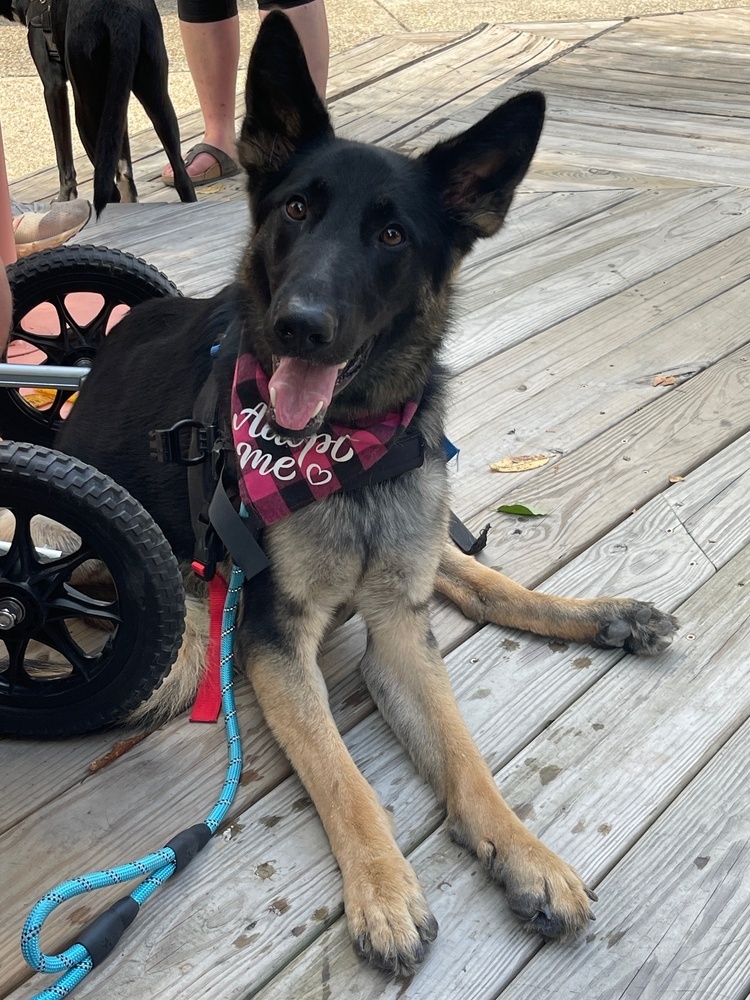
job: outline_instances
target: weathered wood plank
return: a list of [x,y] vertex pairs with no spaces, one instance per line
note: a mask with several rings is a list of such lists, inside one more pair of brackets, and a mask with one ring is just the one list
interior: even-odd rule
[[617,29],[617,35],[624,40],[631,39],[649,39],[654,46],[677,41],[684,46],[700,48],[720,47],[736,51],[746,50],[745,38],[750,24],[746,7],[712,10],[698,10],[672,14],[640,17],[625,23]]
[[249,211],[246,203],[210,202],[200,204],[108,205],[98,222],[93,220],[70,242],[120,248],[141,257],[165,272],[184,294],[205,297],[214,294],[232,280],[249,234]]
[[520,31],[543,35],[547,37],[568,41],[579,42],[596,38],[607,33],[623,23],[620,19],[586,19],[571,21],[563,20],[557,21],[511,22],[507,23],[507,27]]
[[722,84],[722,89],[702,90],[698,84],[689,85],[678,78],[630,74],[626,71],[613,69],[590,72],[572,67],[553,64],[544,68],[544,72],[533,73],[525,82],[542,90],[548,95],[564,99],[566,94],[575,99],[597,100],[603,96],[608,103],[648,108],[655,107],[668,110],[675,114],[686,112],[738,117],[743,119],[750,116],[750,99],[741,83]]
[[123,729],[115,733],[101,733],[90,736],[74,738],[53,744],[41,741],[0,738],[0,772],[3,776],[2,807],[0,814],[0,835],[71,788],[85,781],[89,776],[88,766],[108,752],[117,739],[125,740],[134,735],[134,731]]
[[[582,871],[595,885],[745,721],[750,703],[750,681],[739,654],[746,637],[750,606],[732,600],[738,580],[750,573],[750,552],[747,548],[682,606],[682,618],[700,623],[701,656],[697,662],[695,643],[684,638],[671,652],[653,661],[620,661],[556,719],[499,774],[499,782],[511,804],[522,811],[529,825]],[[413,853],[412,860],[426,888],[442,931],[419,975],[409,982],[387,983],[356,961],[341,920],[256,996],[265,1000],[314,996],[324,978],[330,1000],[352,996],[473,998],[529,997],[524,990],[501,993],[542,945],[519,928],[471,858],[453,846],[441,828]],[[643,909],[658,910],[663,921],[684,931],[684,923],[674,920],[674,898],[656,893]],[[544,949],[586,975],[586,944],[569,954],[562,945]],[[652,863],[674,879],[682,872],[682,857],[652,856]],[[617,899],[607,899],[602,908],[617,912]]]
[[682,483],[678,483],[666,496],[668,502],[688,531],[715,565],[720,565],[736,554],[745,543],[741,523],[744,518],[750,489],[750,435],[745,434],[722,451],[715,461],[699,468]]
[[613,36],[595,40],[579,48],[571,58],[571,63],[578,69],[611,71],[617,70],[633,74],[636,79],[644,74],[648,79],[671,78],[677,79],[681,85],[692,88],[695,81],[700,81],[708,91],[722,89],[715,84],[729,84],[732,89],[736,83],[746,83],[750,74],[750,52],[713,54],[702,49],[698,51],[670,51],[666,58],[654,59],[653,50],[649,53],[646,49],[631,46],[628,38],[618,38],[616,32]]
[[[588,127],[597,126],[608,128],[615,122],[626,134],[627,139],[635,142],[641,136],[659,135],[697,139],[703,137],[711,143],[720,143],[729,138],[735,141],[744,141],[746,134],[741,121],[718,114],[691,114],[684,112],[677,116],[659,108],[644,108],[608,103],[604,94],[595,100],[564,99],[556,97],[549,98],[545,129],[555,127],[557,123],[574,124]],[[497,95],[490,94],[455,112],[451,112],[450,121],[455,129],[463,128],[491,110],[496,105]],[[439,127],[447,128],[447,122]]]
[[[190,883],[154,902],[153,919],[160,923],[158,940],[146,924],[132,929],[126,949],[109,963],[108,996],[115,1000],[129,996],[135,978],[142,993],[165,999],[200,990],[207,997],[238,998],[269,976],[284,959],[317,934],[340,909],[340,880],[316,815],[303,804],[303,789],[293,777],[265,796],[261,802],[237,815],[231,840],[218,843],[204,862],[192,866]],[[618,659],[621,653],[550,647],[545,641],[503,630],[487,629],[449,656],[448,665],[467,721],[494,769],[501,765]],[[639,594],[652,593],[662,604],[675,605],[714,571],[665,504],[654,504],[552,579],[549,590],[592,591],[592,579],[599,588],[634,584]],[[400,843],[408,850],[433,828],[439,817],[432,795],[416,775],[379,716],[372,716],[352,730],[347,739],[356,761],[398,819]],[[223,885],[227,889],[220,903],[205,905],[206,897]],[[80,996],[96,995],[97,986],[81,986]],[[685,571],[678,574],[668,572],[675,559]],[[65,827],[70,814],[57,810]],[[174,967],[182,965],[182,974],[175,981]],[[107,813],[114,808],[107,789]],[[500,731],[497,725],[499,715],[505,722]],[[627,566],[638,566],[632,576]]]
[[[747,502],[750,462],[750,434],[745,433],[688,473],[683,482],[667,486],[652,501],[648,501],[642,509],[648,509],[650,503],[667,503],[696,543],[718,569],[750,542],[743,514]],[[466,621],[453,606],[443,599],[437,599],[433,609],[433,629],[443,649],[454,648],[476,631],[477,627]],[[506,516],[496,519],[494,533],[501,533],[505,544],[498,543],[494,559],[507,562],[529,525],[520,520],[515,524]],[[511,574],[523,574],[525,564],[520,552],[516,552]],[[581,596],[586,595],[585,580],[575,593]],[[579,501],[582,506],[589,502],[589,496],[581,496]],[[536,496],[530,489],[526,494],[527,500]],[[550,589],[547,582],[539,584],[543,590]]]
[[[542,344],[553,344],[556,326],[531,341],[528,362],[519,347],[498,356],[495,363],[481,366],[475,389],[473,371],[461,381],[458,404],[452,409],[461,424],[449,420],[449,436],[461,444],[463,453],[455,483],[464,513],[473,512],[498,498],[502,503],[504,490],[536,489],[538,483],[528,484],[528,474],[499,475],[489,472],[490,463],[506,456],[541,453],[551,457],[551,464],[561,468],[572,451],[604,432],[620,426],[622,419],[651,404],[672,387],[653,384],[655,376],[667,372],[683,384],[724,356],[739,349],[743,352],[750,337],[750,324],[746,310],[747,289],[737,274],[734,285],[666,322],[656,322],[645,330],[629,320],[624,331],[621,318],[596,330],[583,313],[580,324],[589,336],[572,334],[580,347],[556,364],[557,351],[553,346],[548,359],[543,358]],[[461,410],[464,399],[469,413],[476,412],[476,403],[489,396],[484,378],[492,372],[496,377],[496,395],[473,424]],[[675,455],[662,470],[662,482],[683,472]],[[710,339],[700,336],[709,325],[716,331]],[[610,350],[605,349],[608,342],[616,345]]]
[[687,191],[642,191],[630,200],[548,236],[518,252],[505,255],[500,242],[498,254],[485,256],[475,264],[468,260],[461,274],[460,327],[446,348],[445,357],[452,372],[462,372],[495,353],[602,300],[746,228],[742,213],[750,202],[750,191],[700,189]]
[[[607,531],[633,509],[641,506],[662,489],[666,478],[677,470],[684,475],[727,445],[750,427],[750,359],[743,347],[648,406],[641,409],[554,465],[541,468],[533,479],[502,490],[503,502],[533,502],[550,514],[513,528],[502,526],[491,532],[483,557],[492,565],[502,565],[503,572],[530,585],[537,584],[551,560],[565,563],[599,534]],[[487,521],[487,506],[494,505],[487,495],[483,502],[485,510],[468,521],[476,528]],[[534,474],[520,473],[515,478],[529,477]],[[723,413],[733,413],[730,422]]]
[[520,973],[501,995],[503,1000],[592,997],[637,997],[641,1000],[662,1000],[666,997],[700,997],[709,1000],[744,1000],[750,980],[750,955],[745,945],[749,930],[750,860],[747,832],[750,827],[746,781],[750,759],[750,724],[745,723],[603,882],[596,929],[582,950],[544,948]]
[[[523,342],[491,356],[451,382],[450,434],[465,447],[471,434],[493,428],[492,453],[545,450],[550,441],[547,423],[528,436],[516,418],[525,401],[547,392],[560,379],[570,377],[609,351],[624,349],[643,336],[652,336],[646,353],[641,355],[640,383],[631,385],[634,390],[659,389],[651,384],[653,376],[668,370],[694,371],[719,357],[722,351],[712,351],[703,337],[684,337],[677,356],[669,358],[661,353],[660,330],[707,304],[740,287],[745,280],[748,230],[744,230],[644,279],[565,320],[540,330]],[[601,417],[597,386],[583,376],[563,411],[575,405],[580,394],[588,395],[592,420]],[[475,460],[486,466],[487,455],[476,455],[467,447],[461,462],[461,473],[469,470]],[[558,409],[551,407],[547,418],[556,426]],[[737,331],[746,329],[743,317],[734,316]],[[609,376],[623,383],[616,365]],[[710,319],[712,328],[720,324],[719,316]],[[642,401],[654,396],[647,392]],[[507,437],[507,428],[516,432]],[[498,239],[508,238],[503,232]]]
[[[696,61],[706,58],[708,65],[721,66],[725,61],[733,64],[745,62],[750,55],[740,39],[740,45],[707,36],[703,39],[683,38],[678,34],[674,36],[666,33],[657,40],[652,33],[640,31],[642,22],[626,31],[620,30],[602,35],[589,45],[592,50],[603,53],[612,53],[619,57],[634,60],[635,66],[640,62],[646,62],[647,53],[657,48],[660,55],[666,58],[661,67],[671,66],[672,58],[689,61]],[[660,71],[659,66],[651,66],[656,72]]]
[[[621,130],[614,115],[611,127],[591,126],[579,123],[568,124],[555,120],[555,106],[551,103],[549,124],[539,151],[540,162],[534,171],[554,169],[556,165],[589,169],[599,169],[636,178],[641,173],[653,184],[658,178],[687,180],[697,185],[723,184],[744,187],[748,181],[746,166],[750,158],[750,143],[735,134],[736,142],[728,136],[715,142],[701,137],[691,138],[684,135],[672,137],[653,132],[643,135]],[[735,133],[741,131],[735,126]]]

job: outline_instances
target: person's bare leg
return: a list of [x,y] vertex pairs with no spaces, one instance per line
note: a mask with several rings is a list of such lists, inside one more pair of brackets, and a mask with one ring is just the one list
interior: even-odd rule
[[12,305],[10,289],[6,273],[5,267],[15,262],[16,256],[10,201],[1,128],[0,131],[0,261],[3,265],[0,269],[0,358],[4,356],[12,321]]
[[15,262],[17,257],[12,222],[12,215],[2,136],[2,131],[0,127],[0,261],[7,266]]
[[[236,155],[235,122],[235,101],[240,44],[239,17],[235,16],[225,20],[206,22],[193,22],[179,21],[185,53],[204,119],[204,142],[220,149],[234,159]],[[191,177],[203,173],[216,162],[209,153],[200,153],[187,169]],[[173,177],[171,165],[167,164],[163,171],[163,176]]]
[[[329,36],[325,0],[312,0],[312,2],[284,10],[295,28],[303,47],[312,79],[321,97],[325,100],[329,65]],[[267,15],[268,11],[260,12],[261,21]]]

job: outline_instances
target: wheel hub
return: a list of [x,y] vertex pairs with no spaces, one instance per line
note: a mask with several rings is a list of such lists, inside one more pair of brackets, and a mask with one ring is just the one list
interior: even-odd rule
[[7,631],[16,627],[26,616],[24,607],[20,602],[12,598],[0,599],[0,630]]
[[17,584],[4,577],[0,579],[0,640],[4,635],[31,636],[44,624],[46,618],[44,601],[41,594],[36,593],[34,588],[23,582]]

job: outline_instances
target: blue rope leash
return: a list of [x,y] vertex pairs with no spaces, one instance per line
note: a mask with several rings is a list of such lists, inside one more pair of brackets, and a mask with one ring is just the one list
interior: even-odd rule
[[[32,909],[22,930],[21,949],[26,962],[39,973],[63,973],[56,983],[36,995],[32,1000],[59,1000],[69,994],[115,947],[121,935],[138,914],[141,905],[176,872],[185,867],[215,834],[233,802],[242,772],[242,750],[233,689],[233,643],[237,612],[244,576],[242,570],[233,565],[222,618],[220,657],[221,691],[228,751],[227,775],[218,801],[204,821],[178,834],[163,849],[125,865],[91,873],[63,882],[47,893]],[[39,937],[45,920],[61,904],[77,896],[100,888],[130,881],[139,878],[144,879],[128,896],[122,897],[84,929],[76,943],[58,955],[46,955],[40,950]]]

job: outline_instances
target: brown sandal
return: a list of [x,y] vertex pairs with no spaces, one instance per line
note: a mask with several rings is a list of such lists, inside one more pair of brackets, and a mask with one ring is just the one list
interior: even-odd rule
[[[230,156],[220,149],[210,144],[204,143],[199,143],[189,149],[184,158],[184,162],[187,168],[200,153],[208,153],[217,161],[200,174],[190,176],[195,187],[233,176],[240,172],[240,166]],[[162,175],[162,180],[165,185],[174,187],[174,177]]]

